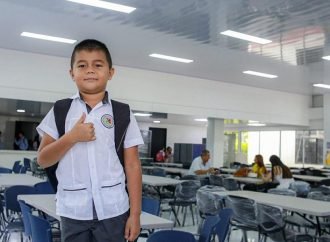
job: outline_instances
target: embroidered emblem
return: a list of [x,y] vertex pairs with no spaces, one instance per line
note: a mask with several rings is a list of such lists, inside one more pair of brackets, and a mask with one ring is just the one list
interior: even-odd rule
[[112,116],[108,114],[104,114],[101,118],[101,123],[102,123],[104,127],[109,128],[107,129],[113,128],[114,125],[113,118]]

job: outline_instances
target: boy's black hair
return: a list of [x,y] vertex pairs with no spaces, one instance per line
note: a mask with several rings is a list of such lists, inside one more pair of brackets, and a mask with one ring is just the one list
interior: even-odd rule
[[105,54],[107,61],[109,65],[109,68],[112,68],[112,60],[111,55],[108,49],[105,44],[97,40],[93,39],[86,39],[77,44],[73,50],[71,57],[71,68],[72,70],[75,59],[75,54],[78,52],[83,50],[92,51],[96,50],[101,51]]

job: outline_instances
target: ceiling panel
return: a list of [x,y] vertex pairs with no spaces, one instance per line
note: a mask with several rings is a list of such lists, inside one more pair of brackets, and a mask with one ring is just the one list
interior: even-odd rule
[[[0,29],[1,33],[0,48],[11,49],[57,56],[69,57],[73,46],[27,39],[19,36],[22,31],[36,32],[81,40],[85,38],[97,38],[107,43],[113,51],[115,64],[202,78],[289,92],[309,94],[314,91],[311,84],[314,80],[323,79],[323,73],[318,73],[319,77],[304,77],[309,65],[323,65],[322,55],[330,55],[329,41],[330,25],[330,1],[324,0],[220,0],[216,1],[212,0],[114,0],[113,2],[136,7],[136,11],[126,14],[78,4],[62,0],[0,0]],[[261,45],[224,36],[219,33],[228,29],[272,40],[271,44]],[[151,59],[148,55],[156,51],[166,54],[194,59],[194,63],[189,66],[179,65]],[[264,82],[257,78],[247,77],[241,73],[246,68],[253,68],[280,74],[276,82]]]

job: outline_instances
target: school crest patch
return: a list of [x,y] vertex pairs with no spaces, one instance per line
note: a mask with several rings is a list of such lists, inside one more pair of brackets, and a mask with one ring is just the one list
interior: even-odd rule
[[114,124],[113,117],[109,114],[104,114],[101,118],[101,123],[102,123],[104,127],[109,128],[107,129],[113,128]]

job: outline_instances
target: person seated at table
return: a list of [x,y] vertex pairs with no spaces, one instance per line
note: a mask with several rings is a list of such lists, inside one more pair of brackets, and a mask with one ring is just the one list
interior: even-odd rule
[[209,161],[210,157],[210,152],[207,150],[203,150],[200,156],[197,157],[193,160],[189,170],[189,174],[192,175],[197,175],[216,174],[218,171],[214,168],[212,168]]
[[278,156],[274,155],[272,155],[269,160],[270,160],[271,166],[271,172],[270,172],[262,178],[266,182],[271,182],[278,183],[280,184],[276,187],[279,188],[284,189],[288,189],[290,185],[294,180],[291,172],[289,168],[285,165],[283,163]]
[[172,148],[169,146],[168,146],[165,151],[164,162],[171,163],[173,163],[173,157]]
[[164,148],[160,150],[159,150],[156,155],[155,158],[156,162],[164,162],[165,160],[165,148]]
[[262,178],[263,176],[267,174],[267,170],[264,164],[263,160],[263,156],[259,154],[255,156],[254,160],[254,164],[253,164],[251,169],[250,172],[256,173],[258,178]]

